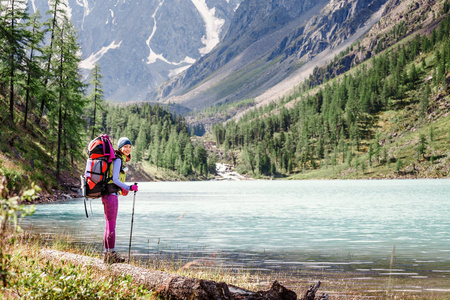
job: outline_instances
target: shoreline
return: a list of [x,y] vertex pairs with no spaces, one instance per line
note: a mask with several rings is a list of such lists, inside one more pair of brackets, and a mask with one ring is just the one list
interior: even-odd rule
[[[300,269],[294,266],[270,271],[242,267],[222,266],[217,264],[206,257],[202,258],[193,257],[188,261],[182,261],[169,257],[164,257],[156,255],[147,260],[142,260],[139,256],[132,259],[132,266],[140,267],[149,270],[165,272],[188,277],[208,280],[221,281],[234,285],[241,286],[251,290],[266,290],[275,279],[301,297],[308,286],[318,281],[322,282],[320,293],[325,292],[333,299],[338,298],[358,300],[367,299],[386,299],[387,295],[395,299],[448,299],[450,292],[448,285],[449,278],[441,274],[435,273],[433,277],[418,276],[411,278],[397,274],[399,266],[395,264],[390,268],[386,269],[386,274],[382,276],[373,272],[362,277],[360,272],[339,272],[325,268],[319,269],[310,268]],[[43,249],[55,249],[72,256],[72,253],[84,255],[89,259],[99,257],[99,253],[92,251],[92,247],[61,241],[56,241],[57,248],[44,236],[38,236],[39,244],[34,243],[28,244],[27,241],[33,241],[32,234],[21,243],[27,247],[38,247],[38,250],[30,250],[26,252],[35,251],[39,258]],[[107,282],[110,275],[107,271],[100,280]],[[50,264],[61,264],[60,259],[51,259]],[[116,264],[121,269],[124,265]]]
[[[450,179],[448,176],[444,177],[392,177],[386,178],[378,177],[356,178],[293,178],[287,177],[257,178],[248,177],[233,171],[221,175],[217,174],[215,179],[212,179],[212,181],[244,181],[263,180],[271,181],[273,180],[308,181],[328,181],[326,180],[335,181],[349,181],[356,180],[354,181],[373,180],[390,180],[388,181],[397,180],[446,180]],[[35,199],[31,201],[21,201],[19,204],[29,205],[62,202],[81,197],[75,189],[79,187],[75,185],[69,185],[64,189],[54,189],[52,194],[48,192],[37,193]],[[137,180],[137,182],[163,182],[161,181],[141,181]],[[208,180],[198,180],[201,181],[211,181],[209,178]]]
[[20,200],[19,204],[29,205],[46,203],[50,203],[63,202],[78,197],[78,190],[80,185],[79,178],[74,177],[66,175],[64,175],[61,179],[60,185],[58,189],[52,189],[52,193],[48,192],[50,191],[43,190],[35,195],[34,199],[30,201],[24,200]]
[[[450,296],[450,291],[446,290],[450,283],[450,273],[444,273],[443,270],[450,270],[448,261],[436,261],[433,266],[426,262],[419,262],[423,260],[430,260],[427,258],[423,258],[417,251],[413,252],[411,256],[406,257],[397,251],[395,257],[394,264],[389,265],[390,249],[384,252],[383,261],[378,260],[374,261],[377,264],[369,265],[361,265],[356,268],[366,271],[348,272],[341,271],[353,267],[340,264],[332,264],[334,258],[329,256],[330,252],[324,253],[328,256],[317,257],[302,257],[296,260],[291,260],[293,263],[288,270],[284,267],[287,265],[282,263],[272,269],[270,274],[284,274],[287,281],[292,282],[292,286],[298,286],[300,282],[317,278],[324,282],[324,291],[340,291],[338,283],[348,286],[350,291],[355,290],[368,292],[364,295],[368,296],[374,293],[378,296],[382,294],[386,295],[386,282],[391,279],[392,285],[392,289],[401,294],[397,294],[403,299],[400,295],[407,295],[410,300],[409,295],[422,295],[422,297],[413,297],[416,299],[426,299],[434,292],[438,297],[434,299],[447,299],[441,295]],[[223,266],[227,268],[236,270],[245,268],[239,263],[246,262],[248,258],[255,258],[251,253],[247,256],[238,253],[233,257],[235,264],[226,261],[216,260],[214,265],[209,264],[207,267],[215,270]],[[347,251],[340,251],[337,254],[344,263],[353,263],[356,261],[363,261],[362,257],[347,256]],[[202,255],[198,255],[192,254],[182,261],[184,264],[192,262],[200,257],[206,259],[217,254],[213,253]],[[169,263],[175,263],[182,262],[176,257],[168,256],[166,260]],[[155,255],[156,239],[154,245],[148,248],[150,252]],[[164,256],[153,255],[150,259],[164,260]],[[417,263],[421,265],[413,268],[420,270],[427,270],[426,273],[419,271],[413,270],[412,266]],[[126,243],[122,248],[118,248],[121,254],[125,253]],[[414,260],[406,261],[402,258],[408,258],[413,256]],[[426,247],[433,247],[433,243],[425,243]],[[274,259],[266,256],[265,261],[273,260]],[[312,265],[311,259],[315,259],[316,265]],[[328,263],[316,263],[327,259]],[[284,252],[278,257],[282,258],[286,255]],[[439,185],[439,182],[434,181],[432,185]],[[288,275],[287,271],[292,271],[292,275]],[[411,290],[407,292],[399,292],[402,290]],[[442,252],[441,256],[445,256],[446,252]],[[361,249],[360,245],[354,249]],[[346,249],[344,244],[341,249]],[[285,263],[290,259],[284,259]],[[179,215],[175,213],[174,218]],[[376,293],[366,291],[377,291]],[[366,186],[363,183],[358,185]],[[224,253],[225,257],[229,254]],[[136,258],[141,255],[135,255]],[[279,278],[279,275],[273,275]],[[236,186],[233,182],[231,185]],[[165,246],[161,246],[163,250]],[[303,262],[311,262],[306,264]],[[195,264],[195,268],[199,267]],[[378,273],[385,273],[381,275]]]

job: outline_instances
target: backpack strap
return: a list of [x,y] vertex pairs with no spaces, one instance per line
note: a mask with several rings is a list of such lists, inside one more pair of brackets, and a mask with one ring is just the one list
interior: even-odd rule
[[111,165],[113,164],[116,159],[120,159],[121,163],[120,165],[119,172],[122,171],[123,165],[123,161],[120,156],[115,156],[115,157],[111,163],[108,163],[107,172],[108,175],[107,176],[106,180],[107,184],[105,185],[104,192],[106,194],[110,194],[115,193],[120,191],[120,189],[117,185],[112,182],[110,184],[110,181],[112,181],[113,176],[112,172],[110,172]]
[[102,135],[101,137],[105,145],[108,145],[109,151],[109,153],[106,153],[106,149],[104,149],[104,152],[105,156],[108,156],[108,163],[111,163],[116,157],[114,152],[113,147],[110,140],[108,135],[104,134],[106,135]]
[[110,174],[111,172],[110,173],[111,166],[113,163],[113,161],[107,163],[107,167],[106,174],[107,174],[106,179],[107,184],[109,181],[110,180],[112,179],[112,174]]
[[[96,175],[105,175],[102,173],[100,173],[87,170],[86,173],[88,173]],[[107,170],[106,172],[108,172],[109,164]]]

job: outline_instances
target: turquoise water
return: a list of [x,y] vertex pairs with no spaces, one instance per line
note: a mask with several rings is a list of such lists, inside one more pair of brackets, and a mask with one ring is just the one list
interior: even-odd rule
[[[450,179],[441,180],[307,181],[258,181],[158,182],[140,183],[136,199],[133,232],[132,253],[139,256],[174,253],[186,259],[217,254],[224,264],[267,269],[279,268],[286,265],[310,268],[343,268],[361,270],[372,270],[380,264],[388,268],[394,245],[396,262],[405,267],[399,271],[414,276],[423,275],[423,272],[433,272],[450,276]],[[93,200],[88,206],[90,217],[86,219],[82,199],[74,199],[66,202],[38,205],[34,216],[22,220],[22,226],[43,233],[53,234],[64,233],[72,235],[77,242],[101,244],[104,226],[103,207],[100,200]],[[116,247],[118,251],[128,252],[133,196],[131,192],[127,197],[120,197],[117,227]]]

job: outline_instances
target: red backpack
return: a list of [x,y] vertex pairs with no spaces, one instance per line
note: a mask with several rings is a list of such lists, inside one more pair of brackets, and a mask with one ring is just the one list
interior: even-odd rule
[[88,198],[98,198],[105,194],[106,185],[110,179],[109,172],[110,166],[112,161],[115,157],[114,151],[108,135],[105,134],[97,137],[88,144],[88,159],[86,165],[84,176],[81,176],[82,188],[81,186],[82,196]]

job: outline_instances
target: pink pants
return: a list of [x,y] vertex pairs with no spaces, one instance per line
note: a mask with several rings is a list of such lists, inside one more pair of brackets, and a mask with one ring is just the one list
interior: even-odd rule
[[111,195],[106,195],[102,196],[102,201],[104,205],[104,212],[105,216],[106,224],[103,243],[105,249],[114,249],[115,245],[115,234],[116,222],[118,210],[118,196],[113,194],[109,194]]

